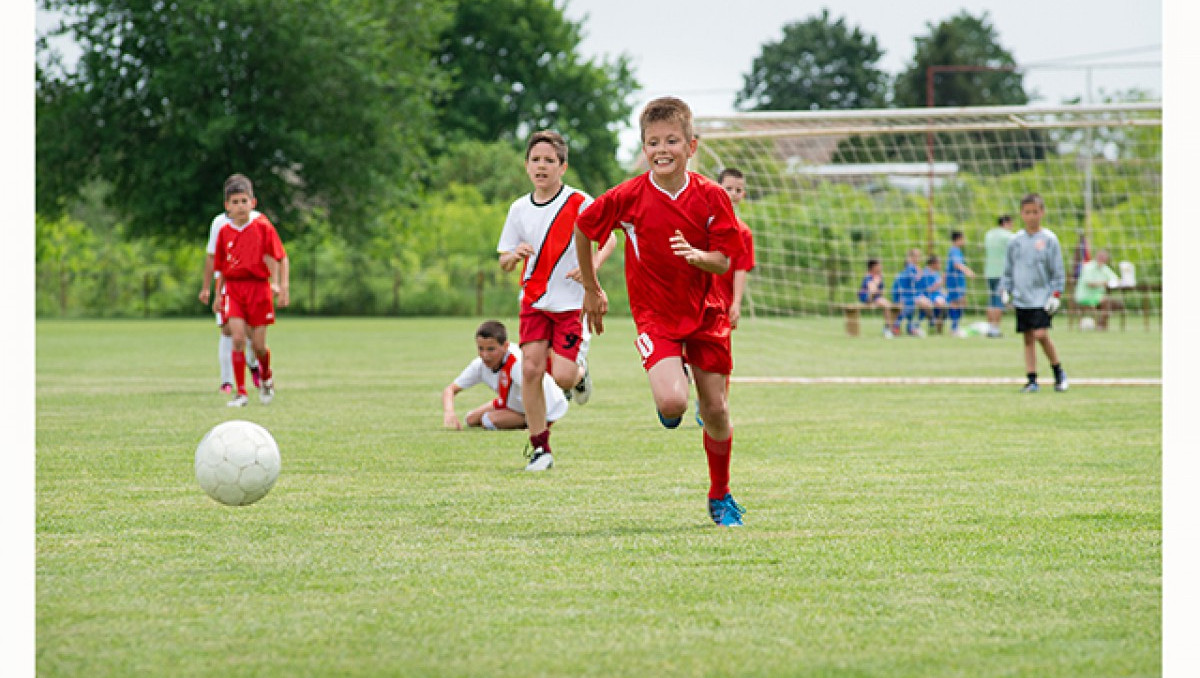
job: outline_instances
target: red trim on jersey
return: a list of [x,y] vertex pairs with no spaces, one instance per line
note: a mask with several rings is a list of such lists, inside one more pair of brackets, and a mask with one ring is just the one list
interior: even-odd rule
[[538,302],[546,293],[552,272],[569,248],[573,241],[575,223],[579,213],[579,206],[586,198],[581,192],[577,191],[568,197],[550,224],[539,250],[535,266],[523,284],[523,297],[525,302],[532,305]]
[[497,389],[498,396],[493,402],[495,409],[510,409],[508,402],[508,398],[512,384],[511,371],[516,362],[517,358],[513,353],[509,353],[506,357],[499,370],[501,373],[498,380]]

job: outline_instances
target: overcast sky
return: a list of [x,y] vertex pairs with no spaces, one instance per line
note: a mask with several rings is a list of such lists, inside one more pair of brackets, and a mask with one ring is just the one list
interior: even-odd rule
[[[1162,96],[1163,5],[1153,1],[1134,8],[1127,0],[1092,0],[1086,3],[1055,0],[992,0],[988,2],[964,2],[957,0],[923,0],[913,3],[890,0],[841,0],[837,3],[808,0],[766,0],[667,2],[652,0],[566,0],[566,15],[574,20],[584,20],[581,50],[585,56],[630,55],[643,90],[636,95],[635,111],[653,97],[672,93],[686,100],[697,114],[728,113],[749,69],[765,43],[780,41],[785,25],[818,16],[825,6],[834,20],[843,16],[848,24],[877,39],[884,54],[879,67],[893,75],[905,69],[915,54],[914,37],[930,33],[928,27],[965,10],[978,17],[986,11],[1002,46],[1010,51],[1025,74],[1025,91],[1047,103],[1058,103],[1067,98],[1086,95],[1087,71],[1081,67],[1091,64],[1092,96],[1137,87]],[[623,149],[626,156],[637,135],[626,134]]]

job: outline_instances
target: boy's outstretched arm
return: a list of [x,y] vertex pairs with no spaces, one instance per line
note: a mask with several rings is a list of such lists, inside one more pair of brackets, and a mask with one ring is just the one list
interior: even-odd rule
[[[603,334],[603,316],[607,313],[608,307],[607,297],[598,280],[592,254],[591,241],[577,226],[575,232],[575,239],[577,255],[580,267],[580,282],[584,288],[584,297],[581,311],[587,319],[588,329],[596,335]],[[615,242],[610,233],[610,242]]]
[[452,382],[443,390],[442,398],[443,402],[444,426],[450,428],[457,430],[462,430],[462,426],[455,412],[454,405],[454,397],[464,389]]

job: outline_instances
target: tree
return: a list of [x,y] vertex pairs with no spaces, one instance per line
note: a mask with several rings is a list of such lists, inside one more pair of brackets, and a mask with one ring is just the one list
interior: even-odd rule
[[910,65],[897,76],[895,87],[895,104],[900,107],[922,107],[927,105],[926,84],[927,68],[931,66],[968,66],[981,68],[973,71],[935,73],[933,104],[937,106],[976,106],[1021,105],[1029,102],[1023,86],[1023,75],[1016,70],[1016,63],[1011,53],[1002,46],[986,12],[979,18],[964,11],[936,25],[926,24],[930,35],[915,38],[916,53]]
[[617,182],[623,174],[615,159],[619,147],[618,126],[629,118],[632,108],[628,99],[637,86],[625,55],[612,62],[581,61],[577,51],[582,38],[580,24],[567,20],[554,0],[481,0],[458,3],[452,24],[443,31],[436,61],[450,71],[454,86],[437,102],[442,129],[453,137],[485,141],[504,140],[520,146],[528,134],[538,129],[555,129],[564,135],[570,148],[569,164],[577,171],[587,191],[598,192]]
[[881,108],[887,99],[888,76],[876,66],[883,54],[875,37],[866,35],[858,27],[848,28],[843,17],[831,22],[828,10],[824,8],[820,16],[784,26],[782,40],[765,44],[745,78],[744,88],[736,95],[735,106],[743,110],[794,110]]
[[169,4],[159,0],[42,0],[44,8],[65,13],[62,33],[71,36],[83,51],[78,63],[69,70],[49,59],[36,73],[38,210],[57,212],[89,178],[103,178],[113,185],[109,201],[127,215],[132,234],[196,234],[220,202],[223,179],[234,171],[249,174],[264,208],[286,236],[300,211],[315,204],[326,207],[347,234],[365,229],[376,205],[412,186],[434,126],[431,96],[441,85],[428,56],[449,15],[438,2],[411,3],[400,0],[213,0]]

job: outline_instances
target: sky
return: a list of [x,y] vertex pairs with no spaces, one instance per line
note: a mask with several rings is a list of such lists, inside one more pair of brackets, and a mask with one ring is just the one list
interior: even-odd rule
[[[1041,95],[1039,102],[1055,104],[1072,97],[1086,97],[1088,74],[1082,66],[1091,65],[1092,96],[1098,101],[1102,94],[1137,87],[1162,96],[1163,6],[1156,2],[1144,3],[1134,11],[1127,0],[1092,0],[1086,3],[1055,0],[993,0],[986,2],[927,0],[911,3],[888,0],[842,0],[836,3],[807,0],[742,0],[738,2],[695,1],[684,3],[649,0],[565,0],[565,15],[583,23],[582,55],[610,60],[623,53],[631,57],[635,74],[644,89],[635,95],[634,114],[649,100],[668,93],[685,99],[699,116],[734,112],[733,102],[763,44],[782,39],[784,25],[818,16],[826,6],[832,19],[844,18],[847,25],[877,39],[884,54],[878,66],[892,76],[906,69],[915,54],[915,37],[929,34],[930,27],[965,10],[977,17],[987,12],[1001,46],[1008,49],[1024,72],[1026,93]],[[637,146],[636,132],[622,135],[622,155],[627,158]]]

